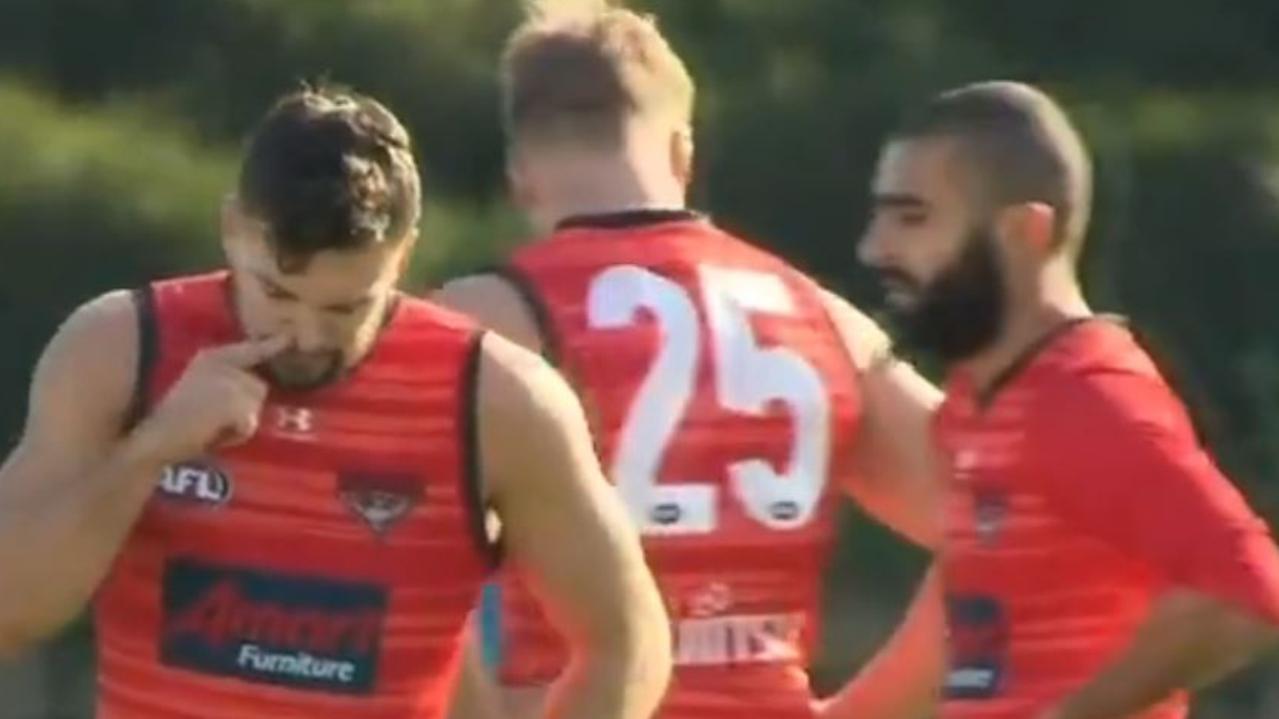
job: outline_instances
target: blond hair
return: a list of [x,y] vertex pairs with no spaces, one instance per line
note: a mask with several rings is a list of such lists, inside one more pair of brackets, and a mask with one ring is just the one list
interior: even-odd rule
[[532,4],[527,21],[509,38],[502,60],[503,121],[509,139],[516,142],[545,140],[616,144],[626,123],[635,117],[687,125],[691,124],[695,91],[694,84],[685,66],[663,36],[652,17],[610,6],[601,0],[560,0]]

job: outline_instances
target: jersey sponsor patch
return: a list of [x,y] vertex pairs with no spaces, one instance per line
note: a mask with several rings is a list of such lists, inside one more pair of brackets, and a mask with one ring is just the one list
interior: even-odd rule
[[164,469],[158,487],[158,494],[167,499],[185,503],[210,506],[221,506],[229,502],[232,494],[232,483],[230,475],[212,462],[200,460],[170,465]]
[[1009,637],[1007,620],[1002,605],[994,598],[982,596],[952,596],[947,598],[947,613],[949,656],[949,665],[944,687],[944,694],[947,699],[988,699],[998,696],[1003,687]]
[[802,661],[801,636],[804,625],[804,615],[797,613],[767,614],[694,617],[676,620],[674,624],[674,663],[678,666],[730,666],[751,664],[790,663]]
[[163,579],[163,620],[160,655],[164,664],[204,673],[300,689],[359,695],[372,693],[375,688],[380,641],[387,607],[387,589],[373,584],[271,574],[248,569],[218,567],[187,559],[172,559],[166,566]]

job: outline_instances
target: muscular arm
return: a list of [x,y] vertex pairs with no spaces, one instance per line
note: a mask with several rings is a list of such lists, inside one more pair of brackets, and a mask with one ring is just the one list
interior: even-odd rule
[[0,650],[10,653],[62,626],[79,612],[103,577],[168,463],[203,452],[211,444],[243,441],[253,434],[266,388],[248,369],[284,348],[285,337],[262,338],[201,351],[153,413],[126,435],[123,427],[134,388],[139,344],[135,308],[127,293],[107,295],[78,310],[59,331],[41,359],[32,384],[28,422],[20,444],[0,470],[0,587],[22,587],[22,591],[0,591]]
[[890,339],[873,321],[843,299],[829,292],[821,291],[827,312],[842,338],[849,356],[858,370],[863,408],[862,422],[854,449],[854,478],[844,489],[871,515],[899,533],[924,547],[935,547],[940,540],[941,502],[940,475],[934,470],[931,431],[932,415],[941,400],[941,393],[909,365],[893,357]]
[[[429,300],[469,316],[485,327],[531,351],[541,353],[543,345],[536,323],[522,298],[508,283],[495,274],[478,274],[451,280],[430,295]],[[546,695],[546,687],[502,687],[480,661],[468,661],[463,666],[458,689],[467,693],[458,701],[466,701],[468,705],[500,706],[510,719],[530,719],[537,716]],[[468,644],[474,653],[478,638],[473,637]],[[460,714],[454,719],[468,719]]]
[[[869,514],[922,547],[935,548],[941,541],[941,486],[932,462],[931,419],[942,394],[909,365],[894,358],[889,337],[869,318],[840,297],[822,291],[825,307],[859,373],[863,413],[853,457],[854,478],[843,487]],[[916,719],[929,716],[935,707],[944,667],[944,615],[940,574],[935,567],[926,575],[900,626],[873,658],[835,697],[820,706],[823,719],[858,717],[889,719]]]
[[0,592],[0,651],[11,654],[59,629],[81,610],[108,568],[163,469],[162,463],[152,459],[144,438],[122,436],[122,426],[133,388],[138,344],[135,312],[131,298],[125,293],[109,294],[81,308],[62,326],[42,356],[32,382],[26,426],[19,444],[0,469],[0,586],[23,590]]
[[580,405],[562,378],[537,356],[499,337],[490,334],[485,340],[479,387],[480,442],[485,484],[492,503],[501,520],[508,557],[545,608],[547,617],[570,644],[570,662],[550,693],[545,716],[557,719],[640,719],[650,716],[666,687],[670,670],[670,639],[666,615],[628,516],[598,465]]

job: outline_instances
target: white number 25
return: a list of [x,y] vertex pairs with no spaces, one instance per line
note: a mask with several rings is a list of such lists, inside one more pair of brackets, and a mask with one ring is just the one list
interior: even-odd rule
[[[793,529],[806,524],[817,507],[826,482],[830,443],[830,403],[820,375],[800,354],[786,348],[761,346],[750,321],[752,314],[793,315],[796,311],[793,297],[779,277],[767,273],[703,266],[698,275],[713,351],[716,400],[724,409],[749,415],[763,416],[771,402],[785,403],[792,417],[794,439],[785,472],[778,472],[763,458],[744,458],[728,466],[732,491],[747,515],[770,529]],[[621,328],[638,322],[644,309],[656,319],[660,335],[659,350],[628,411],[610,472],[629,509],[645,535],[682,535],[712,532],[717,526],[717,487],[696,477],[672,477],[659,481],[658,470],[694,393],[700,346],[697,308],[685,287],[642,267],[627,265],[608,268],[593,280],[588,295],[588,322],[595,329]]]

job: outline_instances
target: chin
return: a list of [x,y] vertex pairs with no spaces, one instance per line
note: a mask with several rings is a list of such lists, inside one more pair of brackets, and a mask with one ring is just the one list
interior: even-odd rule
[[337,364],[323,369],[312,372],[301,372],[288,370],[282,371],[268,366],[265,373],[274,386],[287,391],[307,391],[317,389],[336,381],[342,372]]

